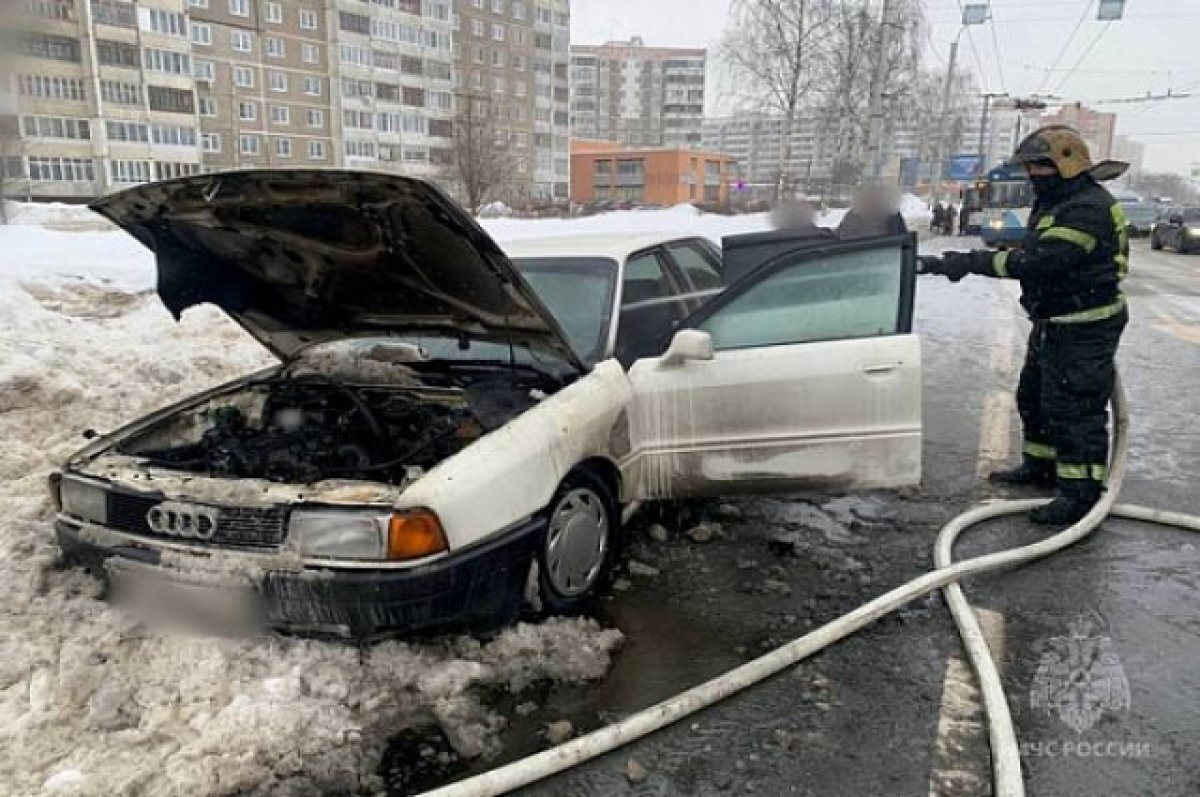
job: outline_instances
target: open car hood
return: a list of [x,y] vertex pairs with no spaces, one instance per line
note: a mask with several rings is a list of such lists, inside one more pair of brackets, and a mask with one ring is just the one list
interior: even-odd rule
[[332,170],[251,170],[191,177],[135,187],[106,197],[90,206],[156,252],[159,296],[176,318],[188,307],[209,302],[221,308],[285,362],[313,344],[358,338],[422,334],[511,342],[583,368],[554,319],[493,240],[449,197],[428,182],[394,175]]

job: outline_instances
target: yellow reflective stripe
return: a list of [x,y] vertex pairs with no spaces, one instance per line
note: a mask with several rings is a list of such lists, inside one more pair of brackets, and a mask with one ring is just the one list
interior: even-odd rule
[[1008,249],[994,253],[992,264],[993,270],[996,276],[1006,278],[1010,276],[1007,266],[1010,253]]
[[1030,441],[1025,441],[1023,448],[1023,453],[1031,457],[1042,459],[1056,459],[1057,453],[1055,448],[1049,445]]
[[1118,268],[1118,278],[1122,279],[1128,274],[1129,266],[1129,244],[1127,219],[1119,203],[1114,203],[1109,210],[1112,217],[1118,240],[1118,254],[1113,258]]
[[1059,478],[1066,479],[1089,479],[1089,465],[1079,465],[1067,464],[1059,462],[1056,467],[1056,473]]
[[1073,464],[1057,463],[1056,468],[1056,475],[1062,479],[1090,479],[1096,481],[1105,481],[1108,471],[1106,466],[1101,464]]
[[1039,231],[1045,230],[1053,226],[1055,219],[1054,215],[1046,215],[1039,220],[1035,228]]
[[1117,300],[1107,305],[1080,312],[1053,317],[1049,319],[1051,323],[1072,324],[1093,322],[1107,319],[1116,316],[1126,308],[1126,300],[1124,296],[1120,296]]
[[1077,245],[1089,254],[1094,251],[1099,242],[1095,237],[1083,231],[1065,227],[1052,227],[1042,232],[1041,240],[1052,239],[1063,240]]

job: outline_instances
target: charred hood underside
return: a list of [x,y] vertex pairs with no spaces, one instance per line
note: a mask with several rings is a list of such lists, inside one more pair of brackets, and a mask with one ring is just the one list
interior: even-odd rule
[[216,303],[280,358],[288,360],[309,345],[353,338],[423,333],[501,341],[526,346],[579,366],[556,323],[495,243],[470,217],[434,186],[412,178],[359,172],[298,170],[294,171],[246,171],[186,178],[141,186],[106,197],[91,206],[157,253],[158,291],[165,305],[178,317],[186,308],[203,303]]

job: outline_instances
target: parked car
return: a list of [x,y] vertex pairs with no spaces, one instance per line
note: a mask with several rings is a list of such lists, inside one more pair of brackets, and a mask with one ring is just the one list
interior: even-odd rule
[[1200,207],[1175,207],[1169,209],[1153,226],[1150,237],[1151,249],[1160,250],[1167,246],[1183,253],[1200,250]]
[[1126,228],[1130,238],[1138,238],[1150,236],[1153,226],[1163,214],[1164,208],[1156,203],[1144,202],[1120,202],[1126,221]]
[[238,610],[269,627],[359,637],[453,625],[488,626],[512,619],[530,585],[550,612],[575,612],[605,586],[621,544],[622,517],[641,501],[807,488],[846,490],[915,484],[921,467],[920,350],[911,329],[916,241],[909,234],[782,252],[725,290],[713,245],[695,238],[619,236],[514,242],[506,254],[468,215],[431,184],[394,175],[300,170],[250,171],[192,177],[131,188],[92,205],[156,253],[161,301],[176,315],[199,302],[216,304],[279,358],[280,364],[169,406],[89,443],[52,480],[58,541],[68,559],[99,571],[118,592],[150,580],[181,601],[236,596]]

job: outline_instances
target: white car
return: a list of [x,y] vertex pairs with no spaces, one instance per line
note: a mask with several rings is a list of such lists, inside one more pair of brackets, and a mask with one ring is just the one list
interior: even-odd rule
[[840,490],[911,485],[921,479],[920,348],[911,330],[916,245],[909,235],[847,242],[834,240],[778,254],[730,287],[722,287],[719,252],[705,240],[664,236],[616,236],[515,242],[504,253],[470,217],[431,184],[400,176],[324,171],[241,171],[133,187],[93,206],[157,253],[160,298],[173,313],[206,301],[218,305],[280,359],[280,365],[190,398],[98,439],[70,459],[51,484],[59,507],[56,535],[68,559],[93,567],[119,588],[147,581],[166,586],[166,595],[237,591],[244,610],[271,627],[360,637],[453,624],[491,625],[514,617],[532,574],[550,611],[575,611],[606,584],[619,545],[623,510],[646,500],[813,488]]

